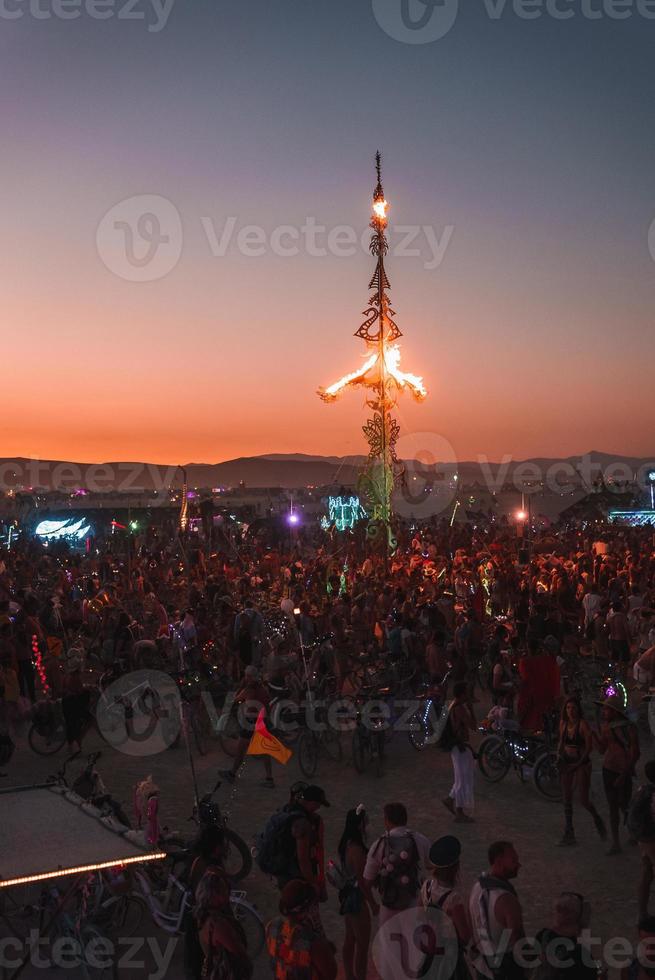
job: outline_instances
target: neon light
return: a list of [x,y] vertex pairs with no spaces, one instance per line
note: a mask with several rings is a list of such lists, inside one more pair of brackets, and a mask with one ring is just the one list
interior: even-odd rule
[[45,872],[33,875],[4,880],[0,880],[0,889],[15,885],[31,883],[73,874],[80,874],[94,871],[163,859],[167,857],[166,852],[157,852],[152,854],[146,854],[134,857],[128,857],[89,865],[77,866],[70,868],[59,868],[53,871]]
[[338,531],[345,531],[353,528],[358,521],[364,519],[368,516],[358,496],[342,497],[330,497],[328,499],[328,517],[322,519],[321,526],[327,530],[330,526],[334,525]]
[[51,695],[51,690],[47,680],[47,676],[43,660],[42,654],[39,647],[37,635],[33,633],[31,642],[34,664],[38,673],[44,694],[47,698]]

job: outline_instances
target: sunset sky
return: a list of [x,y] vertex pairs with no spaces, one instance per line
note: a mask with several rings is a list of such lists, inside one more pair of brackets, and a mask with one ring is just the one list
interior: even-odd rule
[[[315,389],[358,367],[365,347],[353,334],[361,322],[374,262],[359,245],[351,256],[309,254],[300,230],[297,256],[275,255],[270,234],[281,225],[352,226],[360,238],[368,225],[376,149],[383,151],[385,191],[391,206],[389,273],[406,371],[422,374],[431,395],[422,406],[404,398],[398,413],[404,433],[448,441],[459,458],[574,454],[593,449],[646,456],[653,453],[655,266],[647,241],[655,213],[655,19],[584,19],[578,2],[571,20],[519,19],[508,4],[502,17],[491,19],[482,0],[462,0],[453,30],[435,43],[404,44],[384,33],[367,0],[177,0],[163,30],[148,31],[152,0],[138,0],[147,20],[34,18],[0,19],[2,91],[2,265],[5,360],[0,454],[84,460],[144,459],[154,462],[212,462],[245,455],[280,452],[345,455],[365,450],[363,394],[349,391],[335,406],[321,403]],[[173,269],[153,282],[130,282],[106,266],[97,243],[98,225],[110,208],[136,195],[158,195],[173,203],[182,223],[181,255]],[[450,238],[438,268],[424,231],[411,245],[420,255],[394,255],[395,225],[428,226],[438,241]],[[265,255],[240,254],[236,236],[249,224],[263,227]],[[213,255],[207,228],[219,239],[230,217],[235,229],[224,256]]]

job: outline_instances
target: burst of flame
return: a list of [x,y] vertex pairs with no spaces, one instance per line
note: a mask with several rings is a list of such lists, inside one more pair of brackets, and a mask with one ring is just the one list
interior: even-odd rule
[[415,397],[419,400],[423,400],[427,395],[427,391],[423,383],[422,378],[413,374],[403,372],[399,370],[400,357],[400,348],[396,345],[384,348],[384,357],[386,369],[396,382],[400,388],[409,387]]
[[385,198],[381,200],[374,200],[373,205],[373,210],[376,216],[380,219],[386,219],[386,213],[389,206]]
[[[396,345],[389,346],[385,344],[383,350],[384,366],[386,374],[393,380],[399,389],[409,388],[412,393],[417,400],[423,400],[427,395],[422,378],[413,374],[404,372],[399,369],[400,357],[400,348]],[[364,363],[359,370],[348,374],[332,385],[325,389],[320,389],[319,394],[326,401],[334,401],[344,388],[361,384],[371,387],[378,383],[379,375],[379,370],[374,373],[372,377],[368,377],[379,364],[380,353],[376,350]]]
[[323,399],[327,401],[336,399],[342,390],[349,385],[354,385],[365,382],[365,376],[375,365],[378,359],[378,353],[372,355],[367,359],[359,370],[345,376],[332,385],[325,389],[320,389],[319,393]]

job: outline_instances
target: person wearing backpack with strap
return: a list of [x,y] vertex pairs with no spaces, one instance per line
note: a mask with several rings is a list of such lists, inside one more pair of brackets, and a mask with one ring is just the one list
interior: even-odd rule
[[304,880],[314,888],[315,899],[312,911],[317,928],[321,929],[319,903],[327,900],[325,877],[324,828],[323,821],[317,811],[323,806],[330,806],[323,789],[315,785],[305,785],[295,794],[289,804],[270,818],[259,839],[257,846],[257,862],[260,870],[276,878],[280,891],[290,880]]
[[[425,909],[437,910],[447,916],[456,932],[458,949],[457,961],[454,971],[451,975],[452,980],[470,980],[471,975],[465,959],[465,951],[472,938],[472,930],[469,912],[465,901],[457,889],[460,867],[461,844],[457,837],[447,835],[434,842],[429,850],[429,859],[434,868],[432,876],[424,882],[421,891],[421,901]],[[425,975],[429,976],[430,961],[424,964]]]
[[[430,841],[424,835],[409,829],[407,810],[402,803],[389,803],[384,806],[384,818],[385,832],[369,849],[362,882],[366,897],[373,914],[378,916],[378,949],[392,942],[392,930],[384,930],[385,924],[400,913],[420,906],[421,871],[430,869],[429,858]],[[397,932],[410,927],[409,918],[399,916]],[[407,940],[413,945],[414,926]],[[379,895],[379,905],[373,895],[374,887]],[[382,957],[391,963],[393,958],[390,950],[388,957]]]

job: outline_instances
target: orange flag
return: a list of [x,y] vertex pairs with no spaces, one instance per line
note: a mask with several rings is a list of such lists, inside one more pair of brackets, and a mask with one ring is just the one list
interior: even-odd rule
[[291,757],[292,753],[287,747],[268,731],[264,719],[264,708],[259,713],[253,735],[247,751],[248,755],[268,755],[285,765]]

